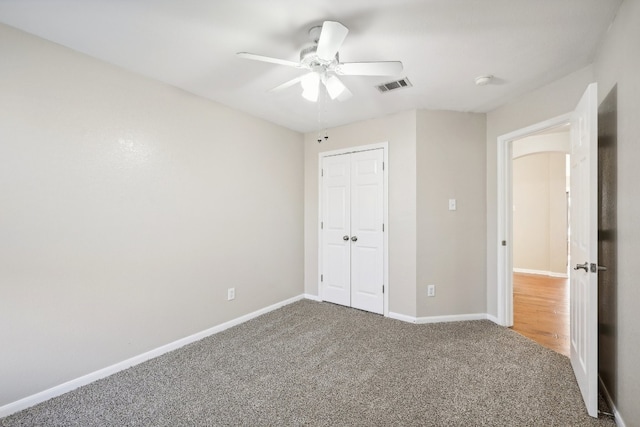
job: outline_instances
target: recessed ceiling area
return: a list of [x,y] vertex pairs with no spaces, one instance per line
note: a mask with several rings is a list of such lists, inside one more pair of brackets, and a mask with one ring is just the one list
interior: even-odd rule
[[[524,94],[590,64],[600,40],[613,20],[622,0],[371,0],[302,2],[298,0],[188,0],[176,1],[138,0],[124,1],[102,0],[1,0],[0,7],[1,22],[126,69],[300,132],[309,132],[411,109],[426,109],[474,112],[487,112]],[[349,100],[313,103],[302,98],[299,85],[274,93],[268,90],[304,74],[304,70],[237,58],[236,52],[251,52],[298,62],[300,49],[308,42],[308,30],[326,20],[338,21],[348,28],[349,32],[339,52],[341,62],[401,60],[405,68],[399,76],[345,76],[340,78],[353,95]],[[375,86],[407,77],[413,86],[383,94]],[[493,75],[488,85],[477,86],[475,77]],[[318,118],[322,108],[323,124]]]

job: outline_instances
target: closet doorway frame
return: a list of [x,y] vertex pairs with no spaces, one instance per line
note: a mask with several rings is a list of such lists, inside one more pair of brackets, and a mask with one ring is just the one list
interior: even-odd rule
[[320,152],[318,156],[318,216],[319,220],[317,225],[318,235],[318,269],[317,286],[319,299],[324,302],[322,281],[323,263],[322,251],[323,243],[323,234],[321,226],[323,219],[323,210],[322,171],[323,159],[327,157],[381,149],[383,150],[383,222],[384,226],[383,239],[383,279],[384,283],[383,306],[383,316],[388,318],[389,310],[389,296],[391,292],[391,287],[389,281],[389,235],[390,229],[389,225],[388,204],[389,197],[388,188],[389,165],[388,156],[388,142],[382,142],[373,144],[354,146],[330,151]]

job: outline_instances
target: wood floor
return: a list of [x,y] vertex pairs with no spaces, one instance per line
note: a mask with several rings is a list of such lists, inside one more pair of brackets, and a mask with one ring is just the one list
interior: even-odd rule
[[513,292],[514,324],[512,329],[546,347],[565,355],[569,357],[569,283],[568,279],[529,274],[513,273]]

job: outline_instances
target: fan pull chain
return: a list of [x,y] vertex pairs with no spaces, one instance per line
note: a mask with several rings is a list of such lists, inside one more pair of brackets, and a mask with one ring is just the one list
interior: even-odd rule
[[329,138],[327,128],[328,126],[326,118],[327,116],[327,94],[326,90],[322,87],[319,94],[318,111],[318,122],[320,130],[318,132],[317,142],[320,143],[328,141]]

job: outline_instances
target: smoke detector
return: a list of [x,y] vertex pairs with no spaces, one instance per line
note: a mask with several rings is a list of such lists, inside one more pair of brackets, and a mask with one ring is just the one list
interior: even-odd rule
[[482,75],[484,76],[479,76],[475,78],[475,84],[478,86],[483,86],[487,85],[493,80],[493,76],[491,75]]

